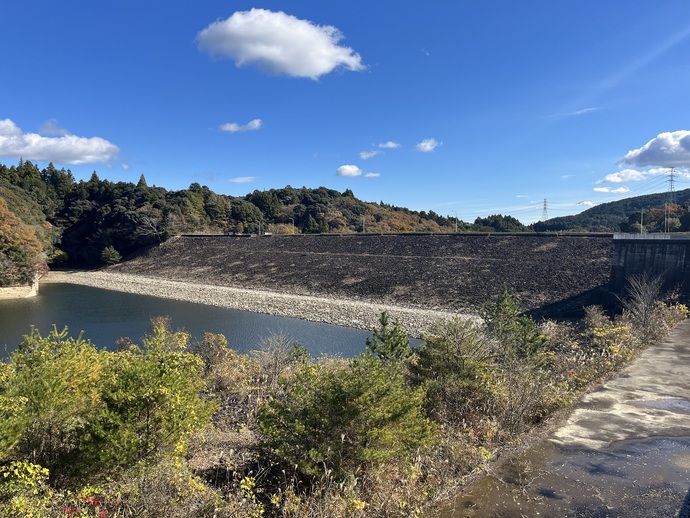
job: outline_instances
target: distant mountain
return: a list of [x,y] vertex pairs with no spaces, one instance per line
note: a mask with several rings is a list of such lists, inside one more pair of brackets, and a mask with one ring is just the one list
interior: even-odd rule
[[[538,232],[551,231],[614,232],[639,232],[640,228],[633,226],[642,219],[645,232],[664,231],[663,226],[659,229],[659,213],[664,214],[664,207],[668,200],[668,192],[633,197],[613,202],[600,204],[575,215],[554,218],[533,224],[533,229]],[[678,222],[673,222],[673,231],[688,231],[688,226],[683,224],[683,216],[687,220],[687,207],[690,202],[690,189],[674,192],[675,205],[671,211]],[[647,214],[643,214],[643,209]]]

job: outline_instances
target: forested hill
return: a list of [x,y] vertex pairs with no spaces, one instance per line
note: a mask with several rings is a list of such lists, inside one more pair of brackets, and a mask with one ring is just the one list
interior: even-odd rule
[[586,210],[576,215],[553,218],[533,225],[534,230],[539,232],[548,231],[621,232],[640,232],[640,221],[645,232],[680,231],[686,232],[690,230],[690,216],[687,211],[690,203],[690,189],[673,192],[674,203],[667,206],[669,199],[669,193],[658,193],[628,198],[614,202],[604,203]]

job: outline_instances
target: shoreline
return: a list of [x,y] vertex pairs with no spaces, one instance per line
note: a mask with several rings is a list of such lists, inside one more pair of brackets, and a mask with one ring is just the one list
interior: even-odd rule
[[79,272],[52,271],[40,279],[41,284],[58,283],[71,283],[103,289],[234,309],[366,330],[378,329],[380,314],[385,311],[391,319],[398,320],[402,329],[411,337],[418,338],[435,322],[447,320],[458,316],[478,321],[478,316],[447,311],[413,308],[327,297],[299,295],[277,292],[201,284],[191,282],[170,280],[139,275],[115,273],[101,271]]

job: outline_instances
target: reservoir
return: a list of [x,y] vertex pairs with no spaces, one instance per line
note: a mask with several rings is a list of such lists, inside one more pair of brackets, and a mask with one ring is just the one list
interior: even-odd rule
[[243,354],[258,348],[262,340],[277,334],[284,335],[304,346],[314,358],[323,354],[348,358],[356,356],[365,350],[367,337],[373,332],[276,316],[119,292],[71,284],[47,284],[42,286],[38,296],[24,299],[0,300],[0,357],[7,357],[30,331],[32,324],[45,337],[55,324],[60,331],[67,325],[69,335],[76,337],[83,331],[83,338],[89,340],[99,348],[115,349],[117,340],[126,336],[139,345],[143,336],[150,332],[150,319],[157,316],[170,317],[172,330],[184,330],[192,335],[190,343],[201,340],[205,332],[225,335],[231,348]]

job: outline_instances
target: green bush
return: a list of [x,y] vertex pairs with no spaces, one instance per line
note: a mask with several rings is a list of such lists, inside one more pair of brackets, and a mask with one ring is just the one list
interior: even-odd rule
[[370,466],[395,460],[403,462],[416,452],[430,447],[434,442],[435,428],[423,413],[423,388],[411,389],[406,385],[403,371],[366,354],[357,359],[336,365],[308,364],[298,371],[293,382],[285,387],[279,397],[263,405],[259,411],[259,426],[268,444],[279,458],[306,475],[331,474],[335,477],[358,476]]
[[413,379],[417,385],[425,386],[428,394],[428,406],[431,416],[443,423],[454,425],[458,425],[478,416],[490,416],[494,414],[499,390],[493,347],[482,331],[472,321],[458,317],[449,321],[436,323],[424,335],[416,359],[411,368]]
[[144,339],[143,350],[135,346],[119,352],[98,351],[89,341],[67,337],[67,329],[59,332],[55,329],[44,338],[35,329],[27,336],[0,371],[0,463],[25,461],[49,469],[51,485],[59,487],[110,476],[141,461],[183,455],[189,436],[206,425],[216,406],[199,395],[205,386],[202,376],[203,364],[200,359],[184,350],[188,335],[169,331],[167,320],[157,319],[152,322],[152,334]]

